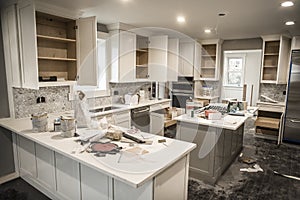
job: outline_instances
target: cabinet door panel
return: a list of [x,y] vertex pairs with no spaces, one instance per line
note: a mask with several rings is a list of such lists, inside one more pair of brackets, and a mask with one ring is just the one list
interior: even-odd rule
[[167,77],[168,68],[167,67],[167,58],[168,40],[168,36],[151,36],[153,37],[149,37],[149,76],[151,80],[156,81],[162,81],[162,82],[166,81]]
[[181,72],[182,73],[178,75],[185,76],[193,76],[194,54],[194,47],[195,43],[193,42],[183,42],[185,43],[180,43],[180,49],[179,47],[180,55]]
[[96,37],[97,39],[96,32],[97,32],[96,25],[96,17],[90,17],[86,18],[83,18],[76,21],[78,27],[77,34],[77,44],[78,54],[79,60],[77,69],[78,79],[78,85],[86,85],[97,86],[98,84],[98,79],[97,81],[98,75],[97,65],[96,42]]
[[40,182],[48,188],[53,191],[55,191],[55,171],[54,156],[54,152],[38,144],[36,144],[36,151],[37,171],[37,178],[39,182]]
[[167,80],[170,81],[176,81],[178,80],[178,76],[179,58],[179,39],[168,39],[168,65]]
[[79,163],[58,153],[55,153],[56,172],[56,176],[57,192],[66,199],[75,200],[79,200],[80,198],[80,184],[79,167]]
[[36,30],[35,15],[35,10],[33,2],[23,1],[20,3],[18,3],[17,8],[18,13],[19,37],[20,57],[21,63],[22,87],[25,88],[38,89],[38,75],[37,52]]
[[112,190],[109,179],[109,177],[101,173],[86,166],[82,165],[81,166],[81,182],[82,200],[94,200],[92,199],[99,200],[109,200],[109,191]]
[[117,200],[153,200],[153,184],[152,180],[149,181],[143,185],[137,188],[135,188],[129,185],[124,183],[117,180],[115,180],[114,183],[114,199]]
[[122,31],[121,33],[120,31],[119,44],[119,57],[116,59],[119,59],[119,80],[123,82],[127,82],[134,81],[135,79],[135,66],[136,62],[135,55],[136,55],[135,51],[136,41],[136,35],[133,33]]
[[164,134],[164,114],[152,113],[150,113],[150,133],[159,135],[163,136]]
[[24,177],[30,176],[31,177],[36,177],[37,172],[36,168],[35,149],[35,143],[23,137],[19,136],[18,139],[18,153],[19,159],[20,175],[21,177],[25,176]]

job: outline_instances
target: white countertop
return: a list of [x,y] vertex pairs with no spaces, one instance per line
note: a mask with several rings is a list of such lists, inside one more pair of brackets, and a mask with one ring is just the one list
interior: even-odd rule
[[[0,120],[0,126],[10,130],[43,146],[79,162],[111,177],[114,178],[134,187],[138,187],[150,180],[164,170],[193,150],[196,146],[195,144],[177,140],[166,138],[166,145],[160,143],[156,140],[163,138],[160,136],[144,133],[142,133],[144,137],[149,137],[149,139],[154,141],[152,145],[140,144],[136,144],[135,146],[149,151],[149,153],[139,157],[132,162],[120,163],[117,161],[121,154],[112,155],[108,155],[102,159],[103,158],[98,158],[87,152],[79,153],[71,152],[83,146],[74,141],[78,138],[73,137],[71,138],[63,138],[60,136],[60,132],[54,132],[32,133],[32,127],[30,118],[25,118],[21,119],[6,119]],[[130,148],[128,143],[116,143],[125,149]],[[49,121],[58,115],[49,115]],[[151,162],[147,162],[147,158],[151,160]]]
[[245,122],[248,117],[246,116],[238,116],[226,115],[222,116],[222,119],[218,120],[210,120],[202,118],[196,116],[194,117],[190,117],[186,114],[180,116],[175,118],[175,120],[183,122],[193,123],[196,124],[208,126],[219,128],[229,129],[232,130],[236,130]]
[[94,113],[91,113],[91,117],[95,117],[118,112],[134,109],[139,107],[148,106],[155,104],[163,103],[165,102],[169,102],[172,100],[170,99],[162,99],[160,100],[157,99],[153,100],[147,100],[143,101],[138,104],[134,105],[124,104],[115,104],[103,106],[100,107],[100,106],[89,109],[92,110],[105,107],[111,106],[116,107],[120,107],[117,109],[115,109],[107,111]]

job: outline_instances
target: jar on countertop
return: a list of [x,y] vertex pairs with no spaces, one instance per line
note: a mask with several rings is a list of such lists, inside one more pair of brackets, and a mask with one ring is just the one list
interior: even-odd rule
[[44,113],[36,113],[31,115],[32,125],[33,132],[47,132],[48,130],[48,116],[46,112],[42,112]]

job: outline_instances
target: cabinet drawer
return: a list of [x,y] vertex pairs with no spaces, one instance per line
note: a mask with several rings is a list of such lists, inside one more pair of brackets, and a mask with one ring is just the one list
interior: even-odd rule
[[122,112],[118,112],[113,115],[114,120],[116,123],[121,122],[128,121],[130,118],[130,113],[129,111],[126,111]]
[[263,127],[268,128],[275,129],[279,129],[280,119],[265,117],[258,117],[256,121],[255,122],[255,126]]

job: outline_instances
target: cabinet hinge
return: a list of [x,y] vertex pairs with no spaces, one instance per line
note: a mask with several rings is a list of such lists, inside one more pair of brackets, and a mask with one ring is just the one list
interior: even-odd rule
[[75,30],[79,28],[78,27],[76,24],[74,27]]

